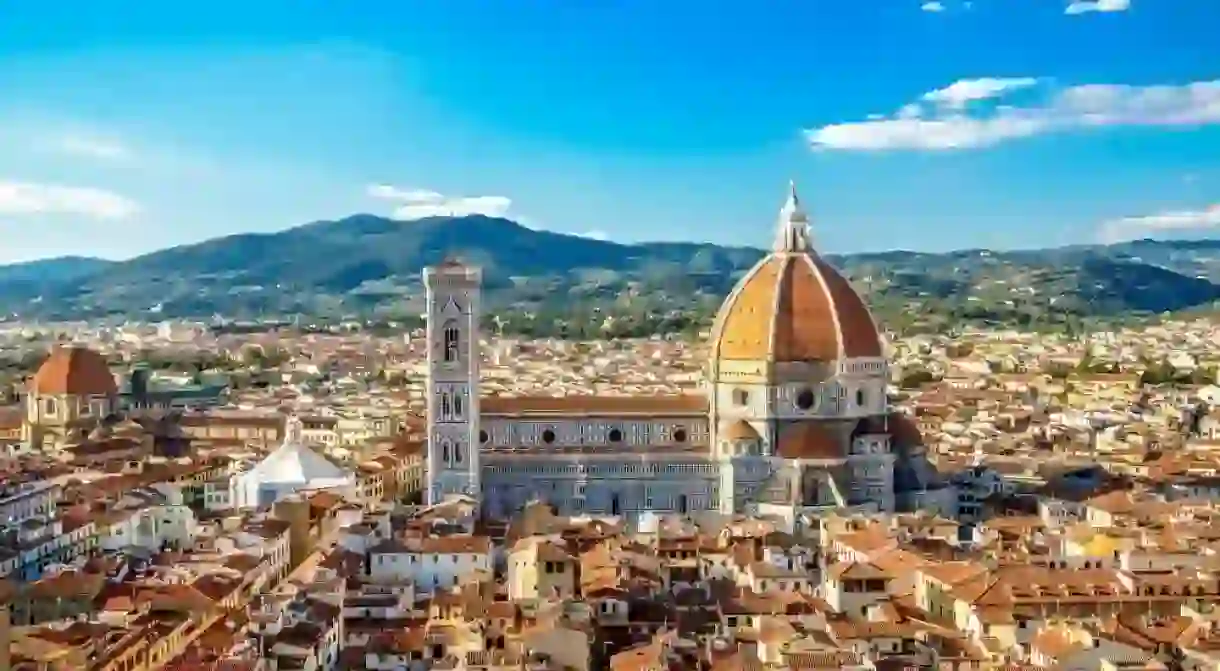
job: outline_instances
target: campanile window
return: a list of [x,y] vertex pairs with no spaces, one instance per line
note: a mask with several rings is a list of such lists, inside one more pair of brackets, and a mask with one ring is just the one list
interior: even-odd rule
[[453,362],[458,361],[459,357],[460,339],[460,331],[455,322],[448,322],[445,326],[443,332],[444,362]]

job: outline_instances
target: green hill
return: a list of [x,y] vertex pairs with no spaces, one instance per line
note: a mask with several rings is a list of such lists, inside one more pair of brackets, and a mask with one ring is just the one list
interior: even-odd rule
[[[609,319],[609,331],[695,328],[704,323],[743,272],[765,253],[761,250],[692,243],[623,244],[530,229],[508,220],[481,216],[439,217],[407,222],[357,214],[339,221],[319,221],[276,233],[235,235],[167,249],[118,263],[87,259],[56,259],[0,268],[0,311],[48,319],[144,316],[152,309],[161,316],[259,318],[304,314],[321,318],[376,315],[400,319],[420,313],[420,269],[453,254],[484,269],[488,308],[517,329],[541,332],[598,330]],[[920,322],[934,326],[962,320],[1021,325],[1146,314],[1208,306],[1220,296],[1220,241],[1170,242],[1138,241],[1111,246],[1084,246],[1009,252],[966,250],[938,255],[900,251],[828,257],[866,293],[882,320],[905,327]]]

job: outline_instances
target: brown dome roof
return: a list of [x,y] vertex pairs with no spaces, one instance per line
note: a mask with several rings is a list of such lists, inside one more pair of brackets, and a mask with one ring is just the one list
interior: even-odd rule
[[757,440],[761,438],[754,427],[744,420],[739,420],[727,428],[724,435],[724,438],[731,441],[750,440]]
[[876,325],[864,302],[847,280],[809,247],[806,229],[807,221],[793,193],[781,214],[780,229],[774,250],[745,275],[721,307],[712,336],[712,357],[719,360],[833,361],[845,358],[884,356],[881,341]]
[[899,412],[895,412],[888,415],[887,422],[892,443],[896,446],[908,447],[921,446],[925,443],[922,434],[915,420],[907,414]]
[[57,347],[39,368],[32,381],[29,391],[41,395],[111,396],[118,394],[114,378],[104,358],[93,350],[83,347]]
[[780,431],[777,443],[776,456],[787,459],[828,460],[838,460],[846,458],[841,442],[819,422],[807,421],[790,425]]

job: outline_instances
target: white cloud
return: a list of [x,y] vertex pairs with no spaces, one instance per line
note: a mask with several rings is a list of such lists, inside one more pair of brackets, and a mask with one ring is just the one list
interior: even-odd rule
[[[888,150],[942,150],[987,147],[1008,140],[1048,133],[1095,127],[1149,126],[1168,127],[1220,124],[1220,80],[1197,82],[1183,85],[1135,86],[1104,84],[1081,85],[1053,90],[1030,78],[985,78],[964,80],[922,95],[917,103],[904,105],[892,116],[835,124],[804,131],[809,143],[816,149],[869,151]],[[1028,91],[1036,100],[1024,105],[1000,104],[1014,91]]]
[[1172,210],[1149,215],[1122,218],[1104,222],[1100,228],[1101,239],[1111,242],[1142,238],[1160,233],[1180,231],[1203,231],[1220,228],[1220,204],[1215,204],[1200,210]]
[[609,240],[609,235],[605,231],[597,230],[592,230],[583,233],[577,234],[577,236],[595,240],[604,241]]
[[972,102],[996,99],[1010,92],[1034,86],[1039,82],[1034,78],[1024,77],[1022,78],[983,78],[958,80],[946,87],[926,93],[922,96],[921,100],[954,109],[962,109]]
[[508,217],[512,203],[511,199],[501,196],[474,196],[458,197],[446,196],[435,191],[414,189],[406,190],[389,185],[382,184],[368,187],[367,192],[369,196],[394,202],[396,206],[391,215],[396,219],[411,220],[437,216],[461,216],[477,214],[495,217]]
[[53,148],[62,153],[72,155],[105,160],[123,160],[131,158],[132,154],[129,148],[118,141],[74,135],[68,135],[59,138],[53,142]]
[[945,10],[945,6],[941,2],[935,1],[930,1],[922,4],[921,6],[921,10],[927,12],[941,12]]
[[1076,15],[1095,12],[1107,13],[1110,12],[1121,12],[1130,9],[1131,5],[1131,0],[1075,0],[1066,7],[1065,13],[1069,15]]
[[140,208],[135,201],[114,192],[90,187],[77,187],[38,183],[0,180],[0,214],[13,215],[58,214],[78,215],[101,219],[124,219],[136,214]]

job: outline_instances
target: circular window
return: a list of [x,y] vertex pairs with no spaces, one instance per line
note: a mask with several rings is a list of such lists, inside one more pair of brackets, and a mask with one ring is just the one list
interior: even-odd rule
[[484,430],[480,430],[479,435],[479,440],[481,444],[486,444],[489,440],[489,436],[488,432]]
[[544,443],[550,444],[554,442],[556,438],[555,432],[550,429],[545,429],[542,434],[542,439]]
[[808,389],[805,389],[799,392],[795,400],[797,408],[804,410],[808,410],[813,407],[815,399],[813,391]]
[[622,432],[619,428],[614,428],[609,431],[608,436],[609,441],[616,443],[621,442],[623,438]]
[[674,441],[678,443],[685,443],[687,439],[687,433],[685,429],[681,428],[674,429],[673,435]]

